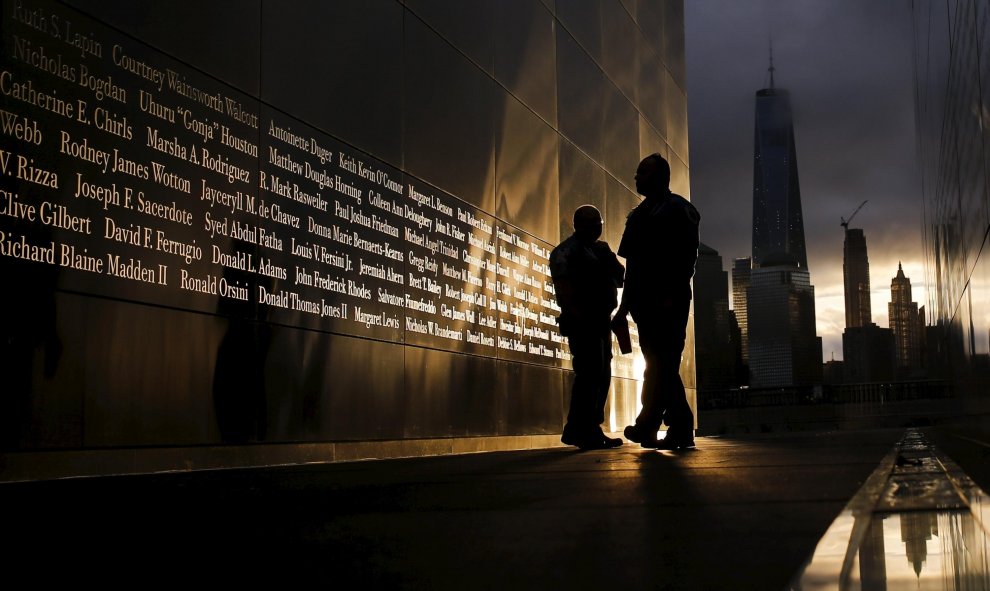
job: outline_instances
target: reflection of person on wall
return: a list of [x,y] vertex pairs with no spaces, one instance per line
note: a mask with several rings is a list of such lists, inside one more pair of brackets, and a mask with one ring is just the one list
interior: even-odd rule
[[[635,423],[624,430],[626,438],[645,447],[674,449],[694,446],[693,429],[694,419],[679,372],[692,293],[690,284],[698,253],[700,215],[691,203],[669,191],[670,166],[660,154],[651,154],[640,163],[635,178],[637,191],[646,198],[630,212],[618,251],[626,259],[627,273],[622,302],[616,314],[616,321],[625,321],[626,312],[631,313],[638,327],[641,347],[646,363],[642,395],[642,410]],[[669,425],[665,440],[658,442],[656,436],[662,422]]]
[[[265,305],[220,297],[216,311],[227,318],[228,326],[218,348],[213,380],[213,396],[218,425],[222,441],[226,443],[241,443],[266,440],[268,422],[264,367],[272,337],[270,324],[256,321],[265,319]],[[223,275],[228,284],[247,287],[250,294],[257,294],[259,285],[272,292],[271,279],[254,272],[224,266]],[[235,240],[230,244],[235,252],[258,255],[257,246],[242,240]]]
[[622,286],[624,269],[606,242],[600,240],[603,222],[599,209],[589,205],[582,205],[574,213],[574,233],[551,252],[549,262],[558,304],[561,310],[558,320],[561,334],[567,337],[572,359],[574,379],[568,416],[561,439],[563,443],[585,449],[598,449],[621,446],[621,439],[606,437],[601,428],[604,418],[604,409],[611,381],[610,363],[612,356],[611,349],[610,316],[617,303],[617,288]]
[[[0,450],[16,450],[30,446],[37,434],[32,432],[32,409],[37,385],[36,360],[40,352],[42,359],[42,377],[51,379],[56,375],[63,351],[63,345],[58,333],[56,310],[56,289],[60,275],[59,266],[9,257],[0,257],[0,274],[7,282],[0,292],[0,308],[6,312],[0,324],[0,386]],[[53,240],[53,234],[49,226],[32,227],[27,221],[15,222],[11,225],[15,231],[8,234],[9,239],[18,239],[22,235],[33,243],[45,244]]]

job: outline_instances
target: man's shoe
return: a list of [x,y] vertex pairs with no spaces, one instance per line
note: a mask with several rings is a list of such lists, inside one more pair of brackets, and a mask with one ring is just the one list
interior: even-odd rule
[[561,438],[561,442],[565,444],[565,445],[578,446],[582,439],[575,433],[565,428],[563,431]]
[[645,433],[635,425],[630,425],[624,428],[624,435],[628,440],[639,444],[643,447],[653,449],[657,448],[658,442],[655,433],[651,434]]
[[663,439],[658,441],[657,449],[668,450],[673,450],[690,448],[694,448],[695,444],[693,436],[686,436],[670,435],[668,430],[668,435]]
[[602,433],[601,438],[604,448],[616,448],[621,446],[624,444],[620,438],[612,438]]
[[622,446],[622,439],[607,437],[600,429],[591,431],[586,433],[576,433],[565,428],[561,438],[561,442],[567,445],[575,446],[583,450],[607,449]]

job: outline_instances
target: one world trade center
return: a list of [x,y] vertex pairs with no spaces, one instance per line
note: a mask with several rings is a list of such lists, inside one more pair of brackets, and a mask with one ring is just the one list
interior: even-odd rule
[[770,85],[756,92],[753,211],[752,266],[747,296],[750,385],[757,388],[805,388],[821,382],[821,341],[816,335],[814,291],[808,267],[790,100],[788,91],[775,88],[771,56]]

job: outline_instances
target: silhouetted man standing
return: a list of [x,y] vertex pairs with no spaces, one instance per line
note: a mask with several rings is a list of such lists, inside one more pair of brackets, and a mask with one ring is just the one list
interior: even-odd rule
[[567,422],[561,438],[563,443],[585,449],[598,449],[621,446],[621,439],[606,437],[601,428],[611,378],[610,363],[612,357],[611,348],[610,315],[617,304],[617,288],[622,286],[624,269],[606,242],[600,240],[603,222],[599,209],[589,205],[582,205],[574,213],[574,233],[551,252],[549,260],[557,301],[561,311],[558,321],[561,334],[567,337],[575,374]]
[[[635,423],[624,430],[625,438],[650,448],[675,449],[694,446],[693,429],[694,420],[679,373],[692,292],[690,283],[698,254],[700,215],[691,203],[669,190],[670,166],[660,154],[651,154],[639,164],[635,178],[637,192],[646,197],[628,216],[618,253],[626,259],[627,271],[622,303],[616,314],[616,322],[623,321],[627,312],[631,313],[639,330],[639,340],[646,363],[642,395],[642,410]],[[656,435],[662,423],[668,424],[667,436],[658,443]]]

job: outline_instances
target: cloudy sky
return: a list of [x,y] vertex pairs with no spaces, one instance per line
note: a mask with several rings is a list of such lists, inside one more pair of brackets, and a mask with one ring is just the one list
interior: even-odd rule
[[767,85],[768,45],[772,33],[776,87],[790,89],[795,118],[795,137],[810,269],[816,292],[817,322],[825,359],[842,357],[841,334],[844,328],[841,217],[848,217],[864,199],[869,201],[851,224],[865,231],[870,258],[873,321],[886,327],[890,283],[900,260],[912,281],[915,301],[925,305],[920,182],[916,173],[913,88],[913,56],[911,2],[904,0],[685,0],[685,16],[690,134],[691,198],[702,213],[702,240],[720,252],[727,271],[733,259],[751,254],[753,147],[755,91]]

